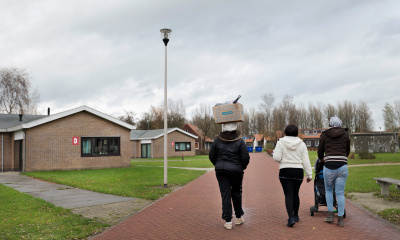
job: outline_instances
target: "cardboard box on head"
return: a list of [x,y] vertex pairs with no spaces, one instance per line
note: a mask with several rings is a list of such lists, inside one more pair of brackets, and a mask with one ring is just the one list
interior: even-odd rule
[[213,107],[213,111],[215,122],[216,123],[237,122],[244,122],[244,114],[243,105],[240,103],[237,103],[233,104],[227,104],[215,106]]

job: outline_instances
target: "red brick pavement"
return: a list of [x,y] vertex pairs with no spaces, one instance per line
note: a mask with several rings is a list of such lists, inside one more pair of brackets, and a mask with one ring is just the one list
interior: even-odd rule
[[[97,236],[93,238],[97,240],[106,239],[223,239],[400,239],[400,230],[359,208],[346,200],[346,210],[345,227],[339,227],[335,224],[330,224],[323,222],[327,212],[319,212],[310,217],[309,207],[314,204],[313,183],[304,181],[300,190],[300,196],[301,202],[299,215],[300,221],[291,228],[286,227],[287,217],[285,209],[283,192],[278,177],[278,164],[265,154],[261,153],[252,153],[249,168],[245,171],[243,191],[243,203],[245,223],[239,226],[234,226],[232,230],[226,230],[223,226],[224,222],[221,218],[221,202],[217,183],[214,171],[208,173],[158,201],[143,210]],[[321,207],[320,210],[326,211],[326,207]]]

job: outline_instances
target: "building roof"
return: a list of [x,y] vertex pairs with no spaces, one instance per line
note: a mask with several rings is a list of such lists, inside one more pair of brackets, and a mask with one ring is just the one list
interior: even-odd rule
[[245,139],[246,143],[253,143],[254,141],[254,139],[250,139],[252,138],[248,139]]
[[319,139],[321,134],[321,133],[317,134],[307,135],[302,135],[302,138],[305,139]]
[[255,138],[258,142],[263,140],[264,135],[262,134],[255,134],[254,136]]
[[197,136],[201,136],[205,135],[203,133],[197,126],[189,124],[185,124],[185,126],[187,126],[194,131]]
[[[135,129],[136,127],[127,123],[86,106],[80,106],[82,107],[75,108],[70,110],[55,114],[51,115],[22,115],[22,123],[19,119],[19,115],[15,114],[1,114],[0,119],[0,132],[11,132],[26,129],[32,128],[46,123],[81,112],[85,111],[107,120],[114,123],[126,128],[131,129]],[[4,115],[16,115],[14,116],[2,116]]]
[[[156,129],[154,130],[131,130],[130,136],[130,140],[143,140],[156,139],[160,137],[164,136],[164,129]],[[183,130],[178,128],[168,128],[167,130],[167,134],[172,133],[170,132],[178,131],[189,136],[194,138],[198,138],[198,137]]]
[[26,123],[37,120],[41,118],[47,117],[49,115],[23,115],[22,117],[22,121],[20,121],[20,119],[19,114],[0,114],[0,129],[5,129],[13,127],[21,124]]

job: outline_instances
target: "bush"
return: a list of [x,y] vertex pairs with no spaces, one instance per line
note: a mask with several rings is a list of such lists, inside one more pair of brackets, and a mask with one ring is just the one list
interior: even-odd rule
[[264,149],[266,150],[269,149],[273,150],[274,148],[274,147],[273,143],[268,143],[264,145]]
[[210,149],[196,149],[195,152],[196,155],[209,155],[209,153]]
[[350,152],[349,157],[349,159],[355,159],[355,153],[354,152]]
[[374,154],[367,152],[362,152],[358,153],[358,158],[361,159],[376,159],[376,156]]

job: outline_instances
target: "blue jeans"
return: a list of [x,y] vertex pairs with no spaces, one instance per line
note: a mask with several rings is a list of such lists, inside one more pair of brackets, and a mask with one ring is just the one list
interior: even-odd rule
[[326,195],[326,200],[328,211],[333,211],[333,189],[335,189],[336,197],[338,208],[338,216],[344,216],[345,201],[344,194],[345,185],[348,175],[348,167],[349,166],[346,165],[334,170],[329,169],[324,166],[323,171]]

